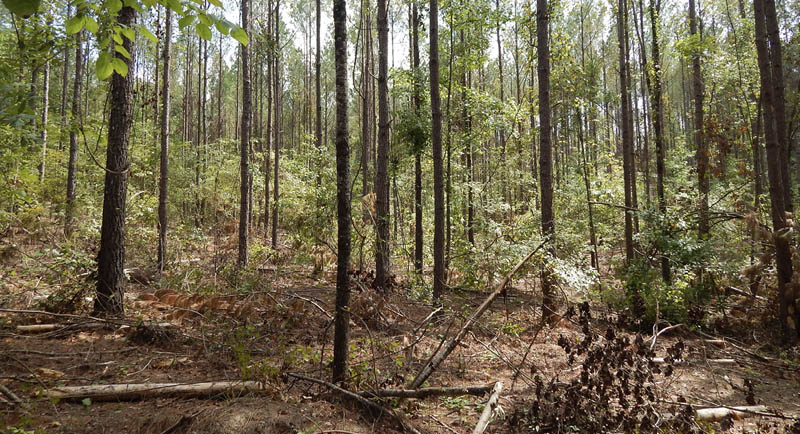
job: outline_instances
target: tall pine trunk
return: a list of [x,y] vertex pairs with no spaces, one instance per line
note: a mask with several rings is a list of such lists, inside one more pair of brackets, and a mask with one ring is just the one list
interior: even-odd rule
[[[694,140],[696,148],[696,156],[699,198],[699,222],[698,231],[701,239],[707,238],[709,233],[709,226],[708,215],[709,211],[708,198],[710,185],[707,172],[709,165],[709,151],[704,135],[704,88],[701,68],[700,51],[692,54],[692,88],[694,100]],[[698,20],[696,11],[695,0],[689,0],[690,35],[698,35]]]
[[76,171],[78,151],[78,129],[82,121],[81,108],[81,88],[83,77],[83,46],[81,36],[83,32],[79,32],[76,36],[75,63],[75,71],[69,132],[69,159],[67,169],[67,181],[65,215],[65,233],[68,237],[72,233],[75,208],[76,192],[75,194],[76,180]]
[[[249,223],[250,209],[250,174],[249,166],[250,132],[252,111],[250,57],[250,50],[248,45],[242,44],[240,48],[241,52],[242,98],[242,104],[240,154],[240,203],[238,245],[238,266],[241,268],[246,266],[248,262]],[[249,0],[241,0],[241,17],[242,27],[245,31],[249,31]]]
[[157,266],[159,272],[163,271],[166,258],[167,230],[168,218],[167,214],[168,196],[168,182],[170,131],[170,79],[172,24],[172,10],[167,7],[166,16],[166,26],[163,56],[163,75],[161,95],[162,101],[160,133],[160,170],[158,216],[158,228],[159,236]]
[[[122,314],[125,279],[124,269],[125,261],[125,227],[127,180],[130,165],[128,154],[133,101],[132,86],[135,77],[134,62],[135,55],[134,41],[124,38],[123,46],[132,57],[128,59],[118,53],[114,56],[127,65],[128,73],[124,76],[117,73],[112,74],[110,91],[111,95],[103,206],[100,247],[98,256],[97,293],[94,302],[95,313],[114,314]],[[136,19],[136,10],[126,6],[121,9],[117,17],[117,23],[124,28],[133,26]]]
[[375,182],[376,204],[376,287],[386,289],[390,272],[389,215],[389,191],[388,168],[389,134],[388,75],[388,0],[377,0],[377,25],[379,52],[378,59],[378,140]]
[[434,191],[434,242],[433,246],[434,262],[434,280],[433,295],[435,299],[439,299],[442,295],[445,283],[444,256],[444,198],[441,121],[441,103],[439,83],[438,4],[438,0],[430,0],[430,18],[429,22],[430,42],[429,66],[430,70],[430,90],[432,125],[432,136]]

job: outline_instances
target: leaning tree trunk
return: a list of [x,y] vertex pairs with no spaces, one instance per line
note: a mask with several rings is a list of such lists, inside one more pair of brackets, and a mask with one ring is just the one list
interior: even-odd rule
[[[242,44],[240,48],[241,52],[242,94],[242,103],[240,155],[240,205],[238,247],[238,266],[241,268],[246,266],[248,262],[248,249],[250,205],[250,176],[249,165],[250,131],[252,110],[251,89],[250,58],[250,50],[247,44]],[[249,31],[249,0],[241,0],[241,17],[242,27],[245,31]]]
[[[98,313],[115,314],[123,314],[123,299],[125,279],[124,271],[125,257],[125,223],[127,180],[130,164],[128,156],[128,144],[132,119],[132,86],[135,76],[133,55],[135,57],[134,41],[124,38],[123,46],[132,57],[128,59],[118,53],[114,56],[127,65],[128,73],[124,76],[117,73],[112,74],[110,91],[111,95],[104,193],[100,248],[98,256],[97,292],[94,304],[94,311]],[[132,26],[136,19],[136,10],[126,6],[121,9],[117,18],[118,24],[124,28]]]
[[67,169],[67,184],[65,214],[65,233],[68,237],[72,232],[73,226],[75,204],[76,170],[78,151],[78,130],[81,119],[81,88],[83,72],[83,46],[81,36],[83,32],[79,32],[76,36],[75,63],[75,74],[73,86],[72,104],[69,131],[69,159]]
[[[540,171],[541,205],[541,221],[543,237],[553,238],[555,231],[553,204],[553,167],[551,133],[550,76],[550,57],[548,25],[549,21],[548,0],[537,0],[537,10],[538,76],[540,131],[539,167]],[[542,303],[543,315],[543,320],[549,323],[555,318],[555,296],[551,272],[545,266],[542,273],[542,283],[543,299]],[[555,254],[552,238],[549,243],[548,251],[551,255]]]
[[350,260],[351,234],[350,175],[349,177],[350,150],[348,136],[348,105],[346,65],[347,61],[347,17],[345,0],[333,0],[334,42],[335,67],[336,131],[337,202],[337,221],[338,225],[336,305],[334,340],[334,354],[332,366],[332,379],[334,383],[345,382],[347,370],[349,335],[349,303],[350,295],[348,270]]
[[158,216],[158,227],[159,237],[157,267],[159,272],[163,271],[166,259],[167,227],[168,182],[170,131],[170,79],[171,51],[172,23],[172,10],[167,7],[166,16],[166,26],[163,56],[163,64],[162,99],[160,142],[160,170]]
[[390,275],[389,238],[389,192],[388,169],[389,127],[388,88],[388,0],[377,0],[378,5],[377,24],[379,50],[378,69],[378,141],[375,182],[376,202],[376,287],[385,289]]
[[441,121],[441,102],[439,84],[439,57],[438,34],[438,0],[430,0],[430,18],[429,22],[430,40],[429,48],[430,90],[432,125],[432,136],[434,191],[434,280],[433,295],[435,299],[440,299],[444,290],[445,279],[444,260],[444,197]]

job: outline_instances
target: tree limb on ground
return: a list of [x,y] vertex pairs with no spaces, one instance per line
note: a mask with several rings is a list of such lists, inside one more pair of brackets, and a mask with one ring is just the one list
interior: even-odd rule
[[484,408],[480,418],[473,431],[473,434],[482,434],[489,425],[492,415],[495,414],[499,406],[499,396],[502,390],[503,384],[501,381],[497,381],[494,386],[493,391],[487,403]]
[[288,373],[286,375],[296,379],[314,383],[324,386],[347,397],[356,401],[375,412],[379,415],[385,413],[394,418],[402,427],[405,431],[417,434],[421,434],[402,415],[390,409],[384,407],[374,402],[367,399],[356,393],[349,391],[329,382],[300,374]]
[[185,383],[160,383],[118,384],[57,387],[46,390],[45,395],[49,398],[54,398],[68,400],[76,400],[86,398],[90,398],[97,401],[122,400],[129,400],[168,396],[195,397],[209,397],[222,394],[233,395],[255,392],[265,393],[264,383],[255,381],[219,381],[215,382]]
[[499,295],[503,293],[514,274],[546,244],[551,240],[548,238],[543,241],[525,257],[520,261],[516,265],[505,277],[501,283],[483,302],[464,324],[457,334],[438,350],[420,370],[412,382],[408,384],[407,389],[418,389],[427,379],[449,355],[455,348],[475,323],[482,315]]
[[414,390],[404,389],[384,389],[361,392],[359,395],[363,397],[373,397],[384,398],[389,397],[422,399],[432,396],[451,396],[472,395],[481,396],[492,390],[494,384],[458,387],[437,387],[423,388]]

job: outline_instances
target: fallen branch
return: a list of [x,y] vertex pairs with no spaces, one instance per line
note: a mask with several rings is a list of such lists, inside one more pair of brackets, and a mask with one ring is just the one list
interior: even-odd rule
[[482,315],[496,298],[505,290],[513,275],[551,239],[547,238],[541,243],[515,266],[505,277],[501,283],[483,302],[464,324],[457,334],[438,350],[420,370],[416,377],[407,387],[409,389],[418,389],[427,379],[449,355],[455,348],[474,324]]
[[765,301],[769,301],[766,297],[755,295],[751,293],[746,292],[740,289],[730,286],[725,286],[725,289],[726,293],[734,293],[734,294],[750,298],[754,298],[758,300]]
[[240,394],[252,392],[265,392],[263,383],[255,381],[218,381],[216,382],[186,383],[157,383],[68,386],[49,389],[44,394],[49,398],[54,398],[68,400],[91,398],[98,401],[109,400],[129,400],[168,396],[195,397],[208,397],[221,394]]
[[374,411],[379,415],[385,413],[393,417],[402,427],[406,431],[411,432],[416,434],[420,434],[402,415],[380,405],[363,397],[356,393],[349,391],[329,382],[300,374],[288,373],[286,375],[293,378],[318,384],[326,387],[345,396],[358,402],[368,408]]
[[0,396],[1,398],[3,394],[4,395],[10,399],[13,403],[17,405],[21,405],[23,402],[20,398],[1,383],[0,384]]
[[494,386],[493,391],[487,403],[484,408],[480,418],[472,433],[475,434],[481,434],[485,431],[489,424],[492,416],[495,413],[499,406],[498,399],[499,401],[499,394],[501,393],[503,385],[501,381],[497,381]]
[[678,328],[683,327],[683,324],[675,324],[677,325],[668,326],[654,334],[650,348],[651,352],[655,347],[657,342],[657,338],[662,334],[670,330]]
[[40,333],[53,331],[67,326],[59,324],[35,324],[33,325],[20,325],[16,326],[16,331],[22,333]]
[[449,396],[472,395],[480,396],[493,389],[493,383],[488,385],[457,387],[437,387],[423,388],[414,390],[402,389],[385,389],[361,392],[360,395],[363,397],[375,397],[384,398],[388,397],[409,398],[421,399],[433,396]]
[[762,413],[766,411],[766,407],[762,405],[757,406],[720,407],[699,409],[695,411],[696,419],[702,421],[710,421],[714,422],[719,421],[730,415],[735,419],[741,419]]

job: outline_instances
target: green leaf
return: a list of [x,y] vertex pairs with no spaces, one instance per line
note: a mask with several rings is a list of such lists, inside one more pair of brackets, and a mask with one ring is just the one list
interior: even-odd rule
[[121,28],[120,31],[121,34],[131,41],[135,41],[135,32],[133,28]]
[[199,24],[196,24],[195,28],[197,32],[200,37],[206,40],[210,40],[211,38],[211,32],[208,26],[205,25],[201,23],[197,23]]
[[111,39],[109,38],[104,38],[103,40],[99,42],[99,49],[101,50],[105,50],[110,45]]
[[83,29],[85,20],[83,15],[77,15],[67,20],[65,25],[66,29],[66,33],[69,35],[78,33]]
[[114,42],[118,44],[122,44],[123,42],[122,37],[118,31],[116,31],[112,34],[112,38]]
[[128,74],[128,66],[121,58],[115,57],[112,60],[111,64],[115,72],[124,77]]
[[92,402],[91,398],[85,398],[81,401],[84,406],[87,407],[91,406]]
[[96,35],[99,29],[99,26],[97,22],[94,18],[90,16],[86,16],[85,19],[84,25],[87,30],[94,35]]
[[209,1],[211,4],[220,8],[222,8],[224,7],[222,3],[218,0],[209,0]]
[[224,35],[228,35],[230,31],[230,24],[225,20],[219,19],[214,22],[215,27],[219,33],[223,34]]
[[148,39],[153,42],[156,43],[158,42],[157,37],[148,30],[145,26],[139,24],[138,28],[140,33]]
[[113,68],[111,64],[111,54],[105,51],[100,53],[96,62],[95,67],[96,76],[101,80],[105,80],[110,77],[113,72]]
[[119,12],[122,8],[122,1],[120,0],[106,0],[105,4],[106,10],[107,8],[110,13],[115,13]]
[[236,25],[230,33],[230,37],[231,36],[243,45],[247,46],[249,41],[248,36],[244,29]]
[[212,21],[207,14],[203,13],[199,13],[198,16],[199,21],[203,24],[210,27],[212,25]]
[[127,49],[126,50],[124,46],[116,44],[114,48],[116,52],[121,54],[123,56],[128,59],[132,58],[130,54]]
[[188,26],[192,24],[194,21],[195,16],[193,15],[186,15],[178,21],[178,24],[181,29],[183,29]]
[[40,0],[2,0],[3,4],[8,8],[8,10],[17,15],[19,15],[25,18],[37,12],[40,4]]
[[181,4],[179,0],[167,0],[166,3],[167,7],[168,7],[175,12],[181,15],[183,15],[184,12]]

